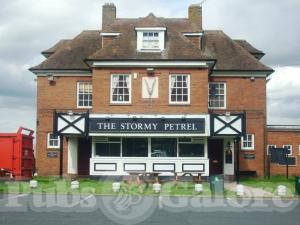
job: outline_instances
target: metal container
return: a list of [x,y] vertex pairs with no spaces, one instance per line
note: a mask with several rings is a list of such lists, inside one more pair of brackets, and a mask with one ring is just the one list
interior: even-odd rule
[[6,172],[0,174],[5,177],[8,174],[13,178],[17,180],[27,179],[31,179],[32,177],[34,165],[33,146],[33,135],[34,131],[21,127],[20,127],[17,133],[4,133],[0,134],[0,170]]

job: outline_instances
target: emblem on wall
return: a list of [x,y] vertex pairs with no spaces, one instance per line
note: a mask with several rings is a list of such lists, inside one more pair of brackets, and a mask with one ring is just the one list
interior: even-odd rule
[[245,133],[246,127],[245,118],[245,114],[211,114],[211,136],[216,136],[220,135],[227,136],[243,136]]
[[65,113],[60,113],[54,112],[54,133],[58,135],[63,135],[72,134],[87,135],[88,129],[88,113],[75,113],[71,112]]
[[142,98],[158,98],[158,77],[143,77],[142,80]]

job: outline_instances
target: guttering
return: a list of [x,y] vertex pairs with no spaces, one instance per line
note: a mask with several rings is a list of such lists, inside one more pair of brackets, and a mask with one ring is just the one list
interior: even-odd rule
[[47,76],[47,74],[53,74],[55,76],[63,75],[64,76],[77,76],[75,75],[82,76],[91,76],[91,70],[88,69],[84,70],[76,70],[58,69],[45,70],[37,69],[29,69],[31,72],[38,76]]
[[273,70],[213,70],[211,76],[216,77],[234,77],[238,76],[245,77],[267,77],[273,73],[275,71]]
[[118,36],[122,33],[112,32],[103,32],[99,34],[102,36]]
[[300,125],[267,125],[267,130],[270,131],[300,131]]
[[202,36],[205,34],[202,32],[186,32],[181,34],[185,35],[183,36]]
[[211,65],[214,65],[215,61],[211,60],[213,61],[104,61],[92,62],[92,67],[145,67],[164,68],[172,67],[189,68],[211,68]]

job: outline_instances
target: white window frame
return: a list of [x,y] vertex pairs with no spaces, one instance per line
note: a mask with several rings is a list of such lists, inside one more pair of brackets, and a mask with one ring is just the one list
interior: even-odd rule
[[[136,28],[137,34],[137,49],[138,51],[153,52],[160,52],[164,50],[165,48],[165,32],[166,28],[164,27],[146,27],[142,28]],[[157,48],[145,48],[143,45],[144,35],[145,31],[147,33],[158,33],[158,37],[157,38],[159,43]]]
[[[131,74],[126,74],[128,73],[123,74],[119,73],[113,73],[115,74],[111,74],[111,78],[109,79],[111,79],[110,92],[110,103],[113,104],[131,104],[132,94],[132,78]],[[129,76],[129,81],[128,85],[129,93],[129,101],[113,101],[113,76],[118,76],[121,75]]]
[[269,151],[271,146],[275,147],[274,148],[278,147],[275,145],[269,144],[271,145],[267,145],[267,155],[270,155],[270,151]]
[[227,105],[227,87],[225,82],[209,82],[208,85],[212,84],[223,84],[224,86],[224,106],[220,107],[213,107],[209,106],[210,98],[210,87],[208,86],[208,108],[211,109],[226,109]]
[[[80,84],[84,84],[84,85],[88,84],[91,85],[91,90],[93,90],[93,86],[92,83],[93,82],[87,81],[78,81],[77,84],[77,108],[88,108],[88,109],[92,108],[93,102],[93,98],[92,101],[91,106],[80,106],[79,103],[79,88]],[[92,92],[91,94],[93,95],[93,91]],[[88,93],[83,93],[86,94]]]
[[[60,136],[56,137],[58,138],[56,139],[50,139],[50,135],[54,133],[48,133],[47,136],[47,148],[50,149],[55,149],[60,148]],[[57,145],[52,145],[51,146],[50,141],[55,141],[53,140],[57,140],[58,145],[57,143]]]
[[[190,91],[191,93],[190,86],[190,74],[170,74],[169,77],[169,104],[174,105],[186,105],[190,104],[191,100],[191,98]],[[188,84],[187,83],[188,93],[188,101],[182,102],[184,101],[179,102],[175,101],[172,101],[171,97],[172,89],[171,81],[173,76],[187,76],[187,80]]]
[[255,135],[253,134],[245,134],[245,136],[247,136],[251,135],[252,137],[252,146],[250,147],[244,147],[244,137],[242,137],[241,145],[241,149],[244,150],[254,150],[255,148]]
[[293,146],[288,144],[287,145],[283,145],[283,148],[288,147],[290,147],[290,154],[287,155],[292,156],[293,154]]

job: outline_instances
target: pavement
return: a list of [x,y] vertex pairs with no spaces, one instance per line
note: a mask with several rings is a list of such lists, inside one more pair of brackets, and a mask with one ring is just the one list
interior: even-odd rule
[[[272,193],[264,190],[260,188],[256,188],[243,185],[244,187],[244,197],[248,197],[263,198],[268,197],[268,198],[276,196],[275,193]],[[236,188],[237,184],[236,182],[229,182],[231,183],[226,183],[224,184],[225,188],[231,191],[236,192]]]
[[145,196],[134,196],[121,194],[116,196],[70,195],[42,194],[11,194],[7,195],[0,195],[0,225],[61,225],[65,224],[78,225],[105,225],[128,224],[157,225],[183,225],[187,224],[212,225],[265,225],[269,224],[276,225],[298,225],[300,220],[300,201],[295,199],[282,199],[278,198],[260,199],[251,199],[247,198],[243,199],[217,197],[213,198],[195,196],[187,197]]

